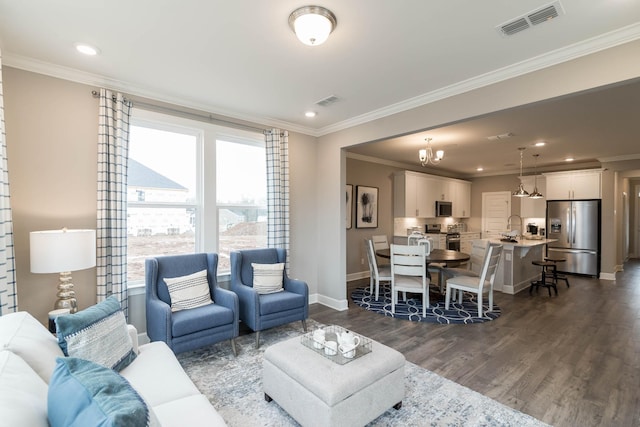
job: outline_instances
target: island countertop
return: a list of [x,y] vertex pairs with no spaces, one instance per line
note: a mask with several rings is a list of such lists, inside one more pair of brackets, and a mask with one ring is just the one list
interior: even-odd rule
[[499,239],[489,239],[490,243],[495,244],[500,244],[506,247],[518,247],[527,248],[544,245],[557,241],[557,239],[521,239],[516,242],[509,242],[503,241]]

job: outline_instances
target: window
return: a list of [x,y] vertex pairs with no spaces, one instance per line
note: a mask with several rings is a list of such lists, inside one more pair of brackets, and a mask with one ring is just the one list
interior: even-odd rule
[[264,142],[262,134],[231,129],[146,111],[134,110],[130,129],[127,214],[128,285],[142,284],[144,280],[144,259],[154,256],[199,252],[217,252],[219,256],[218,272],[223,275],[229,271],[229,251],[239,248],[266,246],[266,174]]

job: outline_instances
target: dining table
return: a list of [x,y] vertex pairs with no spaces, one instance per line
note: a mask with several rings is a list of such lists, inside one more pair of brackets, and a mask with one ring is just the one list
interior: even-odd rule
[[[440,249],[432,249],[430,253],[425,258],[425,262],[427,267],[431,264],[444,264],[445,267],[456,267],[461,263],[470,260],[470,254],[454,250]],[[380,257],[390,259],[391,257],[390,249],[380,249],[375,251],[375,254]],[[439,271],[438,278],[438,285],[440,289],[440,293],[444,293],[444,281],[443,274]]]

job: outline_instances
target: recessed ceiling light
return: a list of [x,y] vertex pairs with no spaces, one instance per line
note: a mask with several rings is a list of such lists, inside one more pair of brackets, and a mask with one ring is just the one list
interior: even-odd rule
[[546,145],[546,142],[542,141],[538,142],[536,142],[535,145],[536,147],[540,147]]
[[574,158],[570,157],[566,158],[565,159],[566,162],[571,162],[575,160]]
[[99,53],[99,49],[90,45],[83,43],[76,43],[75,46],[76,50],[81,53],[90,56],[94,56],[98,54]]
[[476,170],[479,172],[483,171],[484,169],[482,167],[478,167]]
[[309,118],[312,118],[316,116],[317,114],[316,112],[312,111],[307,111],[306,113],[305,111],[305,116]]

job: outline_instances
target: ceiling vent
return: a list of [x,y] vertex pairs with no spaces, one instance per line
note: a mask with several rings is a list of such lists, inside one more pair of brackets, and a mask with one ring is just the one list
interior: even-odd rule
[[314,104],[324,107],[326,107],[338,101],[339,99],[337,96],[333,95],[330,96],[319,101]]
[[513,137],[515,134],[511,132],[487,137],[488,140],[493,141],[505,139]]
[[496,29],[502,36],[510,36],[534,26],[548,21],[564,14],[564,10],[559,0],[543,6],[526,14],[511,20],[496,27]]

